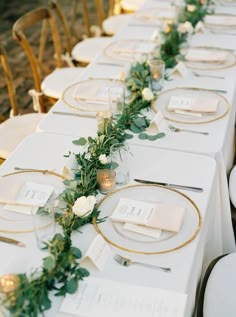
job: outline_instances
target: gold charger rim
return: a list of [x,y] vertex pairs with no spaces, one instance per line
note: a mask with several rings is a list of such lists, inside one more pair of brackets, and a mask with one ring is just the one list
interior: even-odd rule
[[[205,64],[206,67],[196,66],[198,65],[192,65],[194,62],[188,61],[185,60],[185,62],[188,68],[192,69],[205,70],[210,70],[214,71],[215,70],[219,70],[226,69],[232,67],[236,65],[236,56],[233,52],[233,50],[226,49],[222,48],[213,47],[201,46],[195,46],[191,47],[183,48],[183,50],[194,49],[201,49],[215,51],[225,51],[229,56],[230,54],[233,60],[231,61],[233,62],[228,65],[220,64],[219,67],[217,67],[213,68],[206,65],[210,64],[209,65],[211,64],[207,62]],[[194,63],[202,63],[200,62],[196,62]],[[201,64],[204,65],[204,63]]]
[[[16,174],[29,173],[36,173],[47,174],[55,176],[63,180],[67,179],[61,174],[57,173],[53,171],[48,170],[36,169],[25,169],[23,170],[15,171],[11,172],[1,175],[1,177],[6,177],[11,176]],[[34,231],[33,229],[23,230],[11,230],[1,229],[0,227],[0,232],[5,233],[22,234],[26,233],[30,233]]]
[[202,227],[203,219],[199,209],[195,202],[189,197],[185,194],[175,189],[168,187],[160,185],[154,184],[131,184],[133,185],[126,186],[118,189],[108,194],[103,198],[100,200],[97,206],[99,210],[100,205],[108,198],[114,194],[121,191],[125,190],[129,188],[140,187],[156,187],[171,191],[176,193],[182,196],[191,203],[195,210],[197,214],[198,220],[198,224],[195,230],[191,236],[187,240],[175,247],[160,251],[142,251],[131,249],[128,248],[118,244],[109,239],[101,230],[98,223],[96,222],[97,218],[93,216],[93,225],[96,231],[103,237],[105,241],[111,245],[124,251],[125,251],[137,254],[152,255],[163,254],[175,251],[180,249],[184,247],[193,241],[197,236],[200,231],[201,227]]
[[94,118],[96,114],[96,111],[84,110],[72,105],[66,100],[65,96],[68,91],[69,90],[73,87],[82,83],[88,82],[91,81],[112,81],[124,84],[122,80],[109,78],[89,78],[72,84],[65,89],[62,94],[61,99],[65,104],[67,106],[72,109],[76,110],[78,115],[81,113],[81,116],[85,116],[85,113],[87,117],[89,117]]
[[[176,87],[178,88],[173,88],[160,92],[158,96],[165,94],[165,93],[170,92],[176,90],[193,90],[207,92],[216,96],[220,98],[225,102],[226,106],[225,112],[223,114],[216,118],[207,120],[203,122],[204,121],[196,122],[188,121],[186,120],[184,121],[180,119],[174,119],[167,117],[164,113],[164,118],[167,120],[178,123],[187,124],[203,124],[207,123],[214,122],[221,119],[227,115],[229,113],[230,107],[228,100],[223,96],[220,94],[215,93],[217,92],[209,91],[208,89],[192,87]],[[154,101],[151,106],[154,112],[158,112],[158,108],[157,110],[155,106],[155,101]],[[166,104],[165,108],[167,106]]]

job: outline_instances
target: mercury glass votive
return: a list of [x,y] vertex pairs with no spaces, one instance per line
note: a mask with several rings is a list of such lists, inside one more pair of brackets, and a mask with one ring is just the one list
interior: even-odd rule
[[101,169],[97,171],[97,178],[98,188],[99,190],[102,194],[106,194],[113,190],[115,186],[116,182],[116,174],[114,170],[106,169]]
[[103,132],[106,128],[108,124],[112,121],[112,112],[108,110],[106,111],[100,111],[96,113],[97,122],[98,126],[98,131]]

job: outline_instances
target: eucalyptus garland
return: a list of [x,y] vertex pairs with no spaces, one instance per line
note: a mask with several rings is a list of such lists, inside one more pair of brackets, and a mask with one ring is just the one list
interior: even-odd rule
[[[111,144],[121,143],[133,137],[133,134],[127,133],[129,129],[141,139],[154,140],[164,137],[165,133],[158,133],[154,135],[150,135],[145,131],[150,122],[142,113],[144,109],[149,110],[152,102],[156,97],[150,89],[150,70],[148,61],[144,60],[137,63],[131,67],[129,75],[125,80],[125,84],[130,94],[121,114],[115,116],[104,125],[102,130],[99,130],[95,138],[90,137],[74,140],[73,143],[84,147],[83,154],[74,154],[78,164],[78,168],[73,179],[64,181],[65,189],[57,198],[61,202],[60,211],[56,215],[56,220],[62,229],[62,233],[56,235],[45,247],[49,255],[43,259],[42,267],[31,274],[18,274],[18,287],[6,296],[1,297],[1,304],[10,312],[11,316],[20,317],[36,317],[51,307],[50,293],[53,292],[55,296],[63,296],[75,293],[79,286],[79,281],[88,276],[89,272],[80,266],[81,251],[72,245],[71,234],[86,224],[91,223],[95,217],[97,222],[105,220],[99,218],[99,210],[97,209],[95,197],[98,192],[96,177],[97,170],[110,167],[109,155]],[[165,62],[167,67],[173,67],[176,63],[176,58],[179,54],[181,45],[186,41],[190,30],[184,31],[179,24],[169,25],[163,33],[164,42],[160,50],[160,56]],[[195,2],[197,10],[197,20],[202,20],[204,14],[208,14],[202,1],[186,0],[186,5]],[[181,21],[186,21],[188,17],[185,11],[185,18]],[[81,205],[84,212],[80,211]]]

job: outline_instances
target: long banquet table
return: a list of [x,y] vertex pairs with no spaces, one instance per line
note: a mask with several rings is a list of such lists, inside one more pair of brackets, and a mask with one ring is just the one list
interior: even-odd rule
[[[194,134],[180,133],[174,133],[168,129],[166,122],[160,126],[161,130],[166,133],[166,137],[152,142],[145,140],[141,140],[136,136],[128,143],[174,150],[206,155],[215,158],[218,166],[218,176],[217,180],[220,191],[220,200],[222,215],[222,227],[221,231],[222,239],[222,252],[231,252],[235,250],[235,244],[231,221],[231,215],[228,191],[227,175],[232,167],[233,163],[235,148],[234,130],[235,124],[235,85],[236,71],[235,67],[231,67],[223,69],[207,71],[203,70],[197,72],[206,75],[220,76],[224,78],[197,77],[190,73],[185,77],[174,76],[171,80],[165,82],[164,91],[172,88],[181,87],[190,87],[209,90],[213,89],[220,90],[224,90],[226,93],[219,92],[230,106],[229,112],[222,118],[213,122],[198,124],[175,124],[177,127],[209,132],[208,136]],[[55,133],[69,135],[79,135],[85,137],[96,135],[97,127],[97,123],[95,118],[80,117],[72,114],[77,112],[72,108],[67,106],[64,101],[60,100],[57,103],[44,119],[39,123],[38,131],[43,132]],[[83,81],[92,78],[106,78],[119,79],[122,75],[122,73],[126,73],[128,68],[126,63],[115,60],[116,65],[112,65],[112,60],[105,56],[103,52],[99,52],[94,61],[90,64],[80,77],[75,79],[75,82]],[[213,41],[215,46],[236,51],[236,46],[233,35],[211,34],[213,33],[194,34],[188,42],[194,46],[213,46]],[[136,23],[134,16],[132,16],[129,23],[111,40],[114,42],[121,40],[133,39],[136,33],[136,38],[151,40],[157,32],[156,27],[151,24],[150,27],[145,26]],[[155,1],[145,1],[144,8],[153,6]],[[151,111],[147,115],[151,120],[155,113]]]
[[[135,260],[142,260],[153,264],[171,267],[172,271],[168,274],[137,266],[126,268],[116,263],[111,256],[107,262],[104,270],[100,271],[91,263],[84,263],[92,276],[104,279],[126,282],[132,285],[153,287],[187,294],[187,305],[184,317],[191,317],[194,308],[195,298],[200,278],[206,267],[213,258],[223,253],[235,251],[235,242],[232,228],[230,206],[228,191],[227,175],[233,164],[234,154],[235,100],[236,66],[229,68],[210,72],[211,75],[223,76],[225,79],[201,77],[197,77],[190,73],[187,77],[172,76],[171,80],[165,82],[164,91],[175,87],[191,87],[203,89],[217,89],[227,91],[221,95],[228,101],[230,107],[229,111],[222,119],[202,124],[186,124],[176,123],[175,126],[210,132],[208,136],[193,134],[171,132],[167,126],[167,120],[162,122],[161,131],[167,133],[165,137],[155,141],[141,140],[136,136],[128,142],[130,146],[130,181],[129,186],[135,185],[134,178],[157,180],[163,182],[203,187],[202,193],[181,190],[177,191],[186,195],[187,199],[191,200],[200,212],[201,221],[198,234],[186,245],[174,251],[162,254],[147,255],[133,253],[111,246],[112,253],[117,253],[130,257]],[[68,106],[60,99],[40,123],[36,133],[29,136],[22,142],[0,168],[0,176],[13,171],[15,167],[62,171],[67,162],[64,154],[80,152],[84,149],[71,143],[80,137],[96,136],[97,124],[96,118],[78,116],[75,110]],[[0,274],[32,272],[36,268],[40,266],[43,259],[47,253],[37,248],[33,232],[17,234],[13,232],[17,225],[13,223],[12,232],[4,235],[20,240],[26,244],[26,248],[20,248],[4,243],[0,243],[0,253],[4,255],[4,260],[0,267]],[[75,78],[74,83],[93,78],[107,78],[118,79],[126,73],[129,65],[126,63],[110,59],[99,51],[97,57],[85,70],[80,78]],[[111,41],[134,39],[154,40],[157,32],[156,27],[138,24],[132,14],[129,22]],[[236,51],[235,35],[212,34],[207,32],[193,35],[189,42],[193,45],[199,46],[204,45],[219,46]],[[73,234],[73,244],[81,249],[84,254],[92,241],[98,233],[92,225],[86,225],[81,231]],[[53,297],[53,307],[45,316],[74,316],[59,311],[62,299]],[[144,9],[155,5],[158,1],[148,0],[143,5]],[[151,120],[155,114],[155,111],[150,111],[146,114]],[[218,12],[224,12],[225,7],[217,7]],[[209,71],[199,71],[199,73],[209,75]],[[98,195],[97,200],[101,199],[102,195]]]

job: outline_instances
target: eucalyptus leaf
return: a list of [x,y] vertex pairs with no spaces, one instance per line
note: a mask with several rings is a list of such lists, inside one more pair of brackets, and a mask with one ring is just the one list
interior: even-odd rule
[[77,140],[73,140],[72,143],[76,145],[83,146],[87,143],[87,140],[83,137],[82,137]]
[[164,137],[165,135],[165,133],[161,132],[163,133],[159,133],[155,135],[150,135],[148,136],[148,140],[153,141]]
[[43,261],[43,266],[46,270],[50,271],[54,269],[56,264],[55,259],[51,256],[44,258]]
[[140,133],[139,135],[139,139],[143,140],[148,139],[149,135],[148,137],[148,134],[144,133]]
[[69,280],[66,284],[66,289],[67,293],[72,294],[73,294],[77,291],[78,287],[78,280],[75,278],[73,278]]
[[75,247],[71,247],[71,250],[74,256],[78,259],[80,259],[82,255],[81,251],[79,251],[81,250]]
[[141,129],[134,124],[132,123],[130,127],[130,130],[134,133],[139,133],[143,130]]

